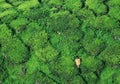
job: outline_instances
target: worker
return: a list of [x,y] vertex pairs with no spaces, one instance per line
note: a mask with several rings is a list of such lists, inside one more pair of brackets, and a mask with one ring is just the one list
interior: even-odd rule
[[78,56],[75,60],[75,62],[78,69],[80,66],[80,62],[81,62],[79,57]]

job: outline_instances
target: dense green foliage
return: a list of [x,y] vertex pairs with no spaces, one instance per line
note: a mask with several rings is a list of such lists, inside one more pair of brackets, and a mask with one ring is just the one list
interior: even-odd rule
[[[0,84],[120,84],[120,0],[0,0]],[[75,57],[79,57],[81,60],[80,69],[75,64]]]

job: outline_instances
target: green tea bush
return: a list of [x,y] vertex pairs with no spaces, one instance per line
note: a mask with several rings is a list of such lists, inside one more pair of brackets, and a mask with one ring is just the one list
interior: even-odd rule
[[109,15],[114,18],[118,20],[120,20],[120,14],[119,9],[120,7],[118,6],[114,6],[110,8],[110,10]]
[[18,39],[16,38],[14,38],[12,39],[7,42],[5,43],[7,44],[3,44],[3,45],[2,49],[1,49],[3,53],[9,61],[13,62],[14,63],[18,63],[24,61],[27,55],[27,49],[23,43]]
[[[119,79],[118,81],[119,75],[120,70],[111,68],[112,67],[106,67],[102,72],[100,76],[100,83],[105,84],[107,83],[112,84],[112,83],[115,84],[120,83]],[[115,79],[117,80],[114,80]]]
[[102,40],[98,39],[93,39],[91,43],[87,43],[84,45],[87,52],[92,53],[90,54],[95,56],[99,54],[104,48],[104,44]]
[[[84,60],[81,65],[82,69],[81,67],[81,71],[83,68],[83,72],[87,70],[88,71],[93,71],[93,72],[98,70],[102,68],[102,62],[98,59],[93,56],[85,56],[81,57],[82,59],[83,60]],[[96,60],[97,60],[97,61],[96,62]]]
[[110,46],[106,47],[106,49],[101,53],[100,58],[105,61],[108,65],[119,65],[120,63],[120,59],[119,55],[120,57],[119,51],[120,53],[120,48],[119,50],[120,47],[119,43],[115,43],[112,45],[108,45]]
[[16,32],[20,32],[25,29],[28,22],[27,19],[23,18],[17,18],[17,19],[12,21],[10,24],[10,25]]
[[99,15],[103,14],[107,12],[107,8],[106,5],[103,4],[103,0],[95,0],[97,1],[91,0],[86,0],[86,5],[87,5],[89,9],[93,10],[97,15]]
[[[17,9],[11,8],[9,9],[8,9],[1,11],[0,17],[1,21],[1,22],[5,23],[9,23],[18,16],[18,12],[15,10]],[[2,7],[2,9],[3,9],[3,8]]]

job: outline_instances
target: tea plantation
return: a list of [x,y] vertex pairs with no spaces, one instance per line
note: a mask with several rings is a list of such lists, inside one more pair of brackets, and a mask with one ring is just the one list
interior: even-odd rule
[[[0,0],[0,84],[120,84],[120,0]],[[76,57],[80,59],[80,64],[79,68],[76,66],[75,61]]]

